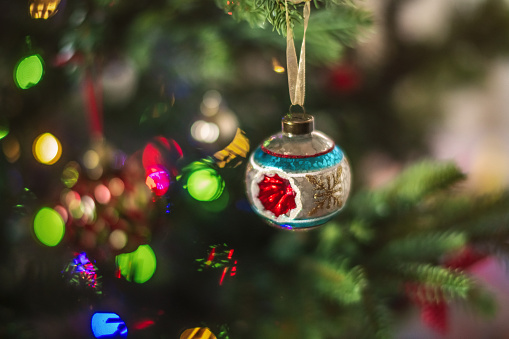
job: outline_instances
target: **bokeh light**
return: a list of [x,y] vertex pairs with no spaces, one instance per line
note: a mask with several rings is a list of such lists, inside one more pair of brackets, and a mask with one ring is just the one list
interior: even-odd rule
[[217,213],[222,211],[223,210],[228,206],[229,200],[229,194],[227,190],[225,189],[222,193],[216,200],[204,202],[200,205],[203,209],[208,211]]
[[191,134],[193,138],[197,141],[207,143],[214,143],[219,137],[219,132],[220,134],[219,128],[215,123],[203,121],[204,120],[198,120],[192,124],[191,129]]
[[33,154],[36,160],[41,163],[48,165],[51,165],[55,163],[59,160],[62,153],[62,147],[59,140],[56,137],[49,133],[45,133],[38,136],[34,141],[32,149]]
[[162,196],[168,191],[170,184],[170,177],[168,172],[159,166],[152,169],[154,170],[146,176],[146,184],[152,191],[156,196]]
[[4,139],[2,143],[2,149],[7,160],[11,163],[12,163],[16,162],[19,158],[21,153],[20,150],[20,145],[18,140],[14,137],[9,136]]
[[218,113],[222,100],[222,96],[218,91],[214,90],[209,90],[204,94],[202,103],[200,107],[200,110],[203,115],[209,117],[214,115]]
[[119,197],[124,192],[125,186],[124,182],[119,178],[113,178],[109,181],[108,186],[112,196]]
[[67,211],[64,206],[58,205],[54,207],[54,210],[59,213],[62,218],[64,222],[64,224],[67,223],[68,219],[69,219],[69,215]]
[[120,250],[124,248],[126,246],[128,238],[126,233],[123,230],[117,229],[112,232],[111,233],[109,237],[109,242],[112,248],[116,250]]
[[187,329],[181,334],[180,339],[197,339],[201,338],[212,339],[216,339],[217,337],[211,332],[209,328],[205,327],[195,327],[197,328],[193,328]]
[[34,86],[39,83],[42,78],[44,71],[43,60],[39,54],[35,54],[24,58],[19,61],[15,68],[14,73],[14,80],[17,86],[22,89],[27,89]]
[[58,11],[58,5],[60,4],[60,0],[52,0],[38,1],[31,0],[29,3],[29,11],[32,18],[37,19],[47,19],[55,15]]
[[125,277],[127,281],[132,281],[138,283],[143,283],[149,280],[155,272],[156,268],[156,257],[152,249],[149,245],[141,245],[133,252],[120,254],[116,256],[116,263],[121,275]]
[[282,66],[281,65],[276,58],[272,58],[273,70],[277,73],[283,73],[285,72],[285,68]]
[[101,204],[108,204],[111,198],[111,193],[107,186],[100,184],[95,187],[94,191],[94,195],[97,201]]
[[35,235],[39,241],[43,244],[47,246],[55,246],[59,244],[63,237],[65,232],[65,228],[64,221],[60,214],[52,208],[42,207],[37,213],[34,219],[34,231]]
[[0,118],[0,140],[4,138],[8,135],[9,131],[9,124],[7,120],[3,118]]
[[88,224],[92,224],[96,219],[97,216],[96,211],[95,203],[92,197],[88,196],[89,195],[85,195],[82,197],[81,204],[81,208],[83,212],[83,214],[82,218],[84,218],[84,222]]
[[126,338],[128,333],[127,327],[125,323],[118,314],[114,313],[106,312],[95,312],[91,319],[91,327],[93,334],[96,338]]
[[212,201],[220,197],[220,196],[223,191],[225,184],[223,180],[219,174],[213,168],[201,166],[190,174],[187,180],[187,189],[190,195],[195,199],[201,201]]
[[99,166],[100,160],[99,154],[94,150],[88,150],[83,156],[83,165],[88,169],[93,169]]
[[64,185],[69,188],[72,188],[77,182],[79,178],[79,169],[80,167],[78,163],[74,161],[72,161],[67,164],[62,173],[61,180]]

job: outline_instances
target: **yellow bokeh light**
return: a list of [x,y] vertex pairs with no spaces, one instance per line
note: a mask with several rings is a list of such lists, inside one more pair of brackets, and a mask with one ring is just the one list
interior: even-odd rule
[[280,64],[276,58],[272,58],[273,70],[277,73],[283,73],[285,72],[285,68],[282,66]]
[[36,160],[41,163],[48,165],[51,165],[55,163],[59,160],[62,153],[62,147],[59,140],[56,137],[49,133],[45,133],[38,136],[34,141],[32,149],[33,154]]
[[109,238],[109,242],[112,248],[116,250],[120,250],[124,248],[126,246],[127,242],[128,239],[126,234],[123,230],[119,229],[116,229],[110,234]]
[[93,169],[97,167],[99,165],[100,161],[100,157],[98,153],[96,151],[92,150],[88,150],[83,156],[83,163],[85,167],[89,169]]
[[124,191],[125,185],[123,181],[119,178],[112,178],[109,182],[108,187],[111,193],[111,195],[117,197],[121,195]]

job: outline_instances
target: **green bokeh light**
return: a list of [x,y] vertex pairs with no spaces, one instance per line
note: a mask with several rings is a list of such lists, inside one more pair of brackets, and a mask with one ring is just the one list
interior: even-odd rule
[[9,133],[9,125],[7,120],[5,119],[0,118],[0,140],[7,136]]
[[22,89],[27,89],[37,84],[41,79],[44,73],[43,60],[39,54],[35,54],[24,58],[16,65],[14,73],[14,79],[17,86]]
[[220,212],[226,208],[228,204],[229,200],[229,194],[227,189],[225,189],[222,193],[219,198],[213,201],[202,202],[200,205],[204,210],[212,212]]
[[45,207],[39,210],[36,215],[34,219],[34,231],[35,235],[39,241],[43,244],[47,246],[55,246],[59,244],[63,237],[65,232],[65,224],[60,214],[51,208]]
[[133,281],[137,283],[143,283],[149,280],[155,272],[156,268],[156,258],[153,251],[149,245],[141,245],[133,252],[116,255],[116,264],[122,276],[123,276],[129,281]]
[[195,171],[191,173],[187,181],[187,188],[190,195],[195,199],[201,201],[212,201],[220,197],[225,185],[223,180],[219,174],[215,170],[211,168],[203,168]]

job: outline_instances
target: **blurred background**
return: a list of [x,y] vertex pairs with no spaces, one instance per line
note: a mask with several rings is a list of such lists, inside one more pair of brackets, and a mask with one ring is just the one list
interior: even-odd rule
[[[223,165],[213,155],[245,134],[251,150],[280,129],[280,121],[290,107],[285,56],[286,39],[267,23],[251,25],[228,14],[230,2],[183,0],[60,0],[5,2],[0,21],[0,338],[99,338],[90,320],[98,312],[114,312],[129,331],[128,338],[179,338],[184,329],[207,326],[220,338],[359,338],[339,323],[317,324],[311,332],[300,332],[298,295],[313,293],[293,267],[314,249],[315,234],[289,233],[266,226],[251,210],[245,196],[244,179],[246,153]],[[377,189],[397,176],[403,168],[423,158],[454,161],[467,176],[462,189],[470,195],[497,194],[507,188],[509,173],[509,4],[508,0],[367,0],[356,4],[366,12],[360,19],[347,11],[332,21],[319,23],[324,8],[312,12],[307,38],[306,111],[315,116],[315,128],[331,136],[350,159],[353,176],[352,192]],[[490,256],[476,262],[469,271],[493,292],[500,304],[492,319],[480,319],[452,303],[448,331],[436,331],[422,323],[417,305],[411,305],[395,319],[395,338],[506,338],[509,289],[504,262]],[[330,23],[347,37],[323,34],[322,26]],[[46,19],[38,17],[41,4],[58,9]],[[322,311],[340,315],[345,309],[327,304]],[[126,333],[116,329],[103,335],[122,338]],[[296,45],[300,47],[301,31],[296,30]],[[40,225],[52,224],[50,232]],[[87,258],[76,256],[85,251]]]

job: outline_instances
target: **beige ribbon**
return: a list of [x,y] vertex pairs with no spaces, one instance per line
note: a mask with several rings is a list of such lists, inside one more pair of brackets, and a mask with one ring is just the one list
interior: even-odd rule
[[286,17],[287,27],[287,47],[286,51],[288,80],[289,86],[290,97],[292,105],[298,105],[303,106],[305,97],[305,39],[310,13],[310,0],[305,0],[304,13],[303,11],[304,21],[304,32],[299,61],[297,60],[297,56],[293,38],[294,38],[292,29],[290,23],[288,11],[288,1],[295,3],[302,2],[298,0],[285,0]]

